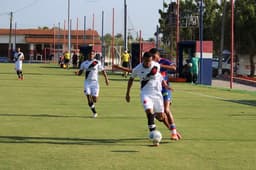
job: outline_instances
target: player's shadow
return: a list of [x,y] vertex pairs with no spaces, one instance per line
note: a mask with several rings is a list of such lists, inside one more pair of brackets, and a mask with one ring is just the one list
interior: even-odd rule
[[26,72],[26,75],[30,75],[41,76],[74,76],[74,74],[69,74],[55,73],[39,73],[33,72],[35,73],[30,72]]
[[77,115],[79,116],[71,115],[73,116],[67,115],[60,115],[44,114],[33,114],[35,115],[27,114],[0,114],[0,116],[8,116],[13,117],[11,116],[16,117],[42,117],[57,118],[91,118],[91,116],[81,116]]
[[45,144],[72,145],[141,145],[141,143],[146,143],[144,142],[148,139],[146,138],[131,138],[109,139],[85,138],[79,138],[59,137],[41,137],[23,136],[0,136],[0,143],[9,143],[18,144],[16,143],[25,144]]
[[[4,117],[32,117],[49,118],[72,118],[93,119],[91,115],[65,115],[43,114],[13,114],[7,113],[9,114],[0,114],[0,118],[1,116]],[[140,116],[133,117],[135,116],[99,116],[101,117],[97,117],[97,119],[103,119],[107,120],[118,119],[126,119],[124,120],[131,119],[131,120],[138,119],[144,119],[146,118],[142,116],[138,117]]]
[[63,69],[59,67],[61,66],[40,66],[40,68],[53,69]]

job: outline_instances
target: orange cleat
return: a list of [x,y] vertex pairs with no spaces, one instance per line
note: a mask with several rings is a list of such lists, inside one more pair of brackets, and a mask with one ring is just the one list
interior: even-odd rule
[[171,140],[179,140],[179,138],[177,134],[171,134]]

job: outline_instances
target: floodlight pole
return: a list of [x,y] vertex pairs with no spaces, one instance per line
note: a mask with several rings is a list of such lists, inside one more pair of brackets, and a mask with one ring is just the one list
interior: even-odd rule
[[126,0],[124,0],[124,50],[128,50],[127,45],[127,5]]
[[70,26],[71,28],[70,19],[70,0],[68,0],[68,52],[71,56],[71,33]]
[[12,41],[11,43],[12,35],[12,28],[13,16],[13,12],[10,12],[10,21],[9,36],[9,40],[8,55],[8,59],[11,60],[12,46],[11,47]]
[[101,47],[102,49],[101,48],[102,52],[102,58],[105,58],[105,52],[104,39],[104,11],[102,11],[102,31],[101,35],[102,33],[101,38]]

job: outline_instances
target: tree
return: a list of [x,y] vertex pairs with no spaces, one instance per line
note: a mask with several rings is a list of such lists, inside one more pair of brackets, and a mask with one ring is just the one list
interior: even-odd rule
[[[219,15],[220,7],[217,2],[217,0],[204,0],[205,5],[204,12],[204,40],[211,40],[215,41],[221,39],[219,34],[220,30],[219,23],[220,19]],[[169,45],[171,49],[172,49],[176,41],[176,18],[177,20],[176,11],[176,2],[170,2],[169,6],[165,4],[164,7],[168,6],[165,13],[163,10],[159,10],[160,17],[159,21],[160,27],[160,31],[163,36],[162,40],[165,45]],[[189,17],[199,17],[199,9],[198,2],[201,0],[180,0],[180,21],[183,20],[188,21]],[[189,25],[184,27],[180,27],[180,40],[199,40],[199,27],[194,25]]]
[[238,50],[240,54],[249,54],[250,60],[250,64],[251,68],[250,72],[250,76],[254,76],[255,69],[255,65],[256,61],[253,60],[253,58],[256,54],[256,34],[255,30],[256,26],[256,5],[255,0],[236,0],[235,3],[235,16],[236,20],[235,27],[235,32],[236,48],[235,46],[237,52]]
[[106,33],[104,37],[104,41],[106,45],[106,46],[110,46],[112,41],[112,35],[108,33],[107,34]]
[[228,1],[224,0],[222,2],[223,5],[224,3],[221,16],[222,17],[221,20],[221,33],[220,37],[221,35],[220,44],[219,59],[218,70],[218,75],[219,77],[222,73],[222,57],[223,59],[222,53],[224,49],[224,42],[225,32],[225,28],[226,14],[227,2]]

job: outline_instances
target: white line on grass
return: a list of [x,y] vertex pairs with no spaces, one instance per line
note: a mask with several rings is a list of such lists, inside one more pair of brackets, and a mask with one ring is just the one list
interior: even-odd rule
[[217,99],[226,100],[231,100],[229,99],[228,99],[221,97],[216,96],[208,95],[201,93],[195,92],[191,92],[185,91],[185,92],[195,95],[209,98]]

